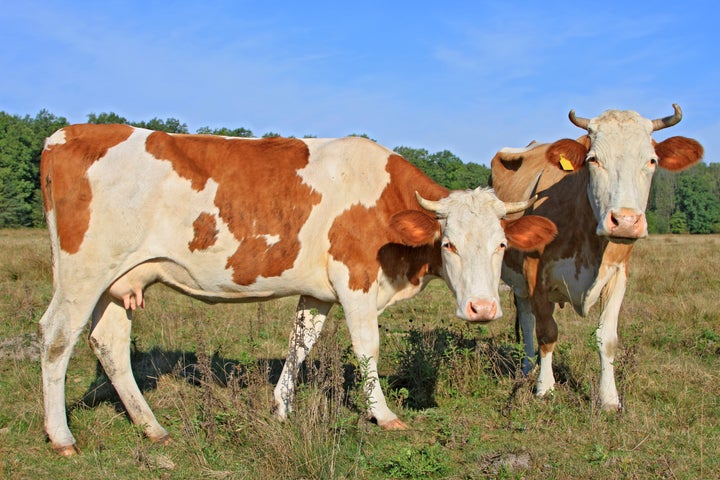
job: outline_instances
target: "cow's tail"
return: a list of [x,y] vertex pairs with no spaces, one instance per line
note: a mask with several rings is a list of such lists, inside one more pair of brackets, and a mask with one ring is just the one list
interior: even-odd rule
[[49,233],[51,248],[51,254],[53,278],[53,289],[57,292],[58,272],[58,264],[60,251],[59,238],[57,227],[56,211],[53,193],[53,164],[54,156],[51,152],[52,146],[60,143],[64,143],[65,139],[65,133],[61,128],[46,139],[41,157],[40,168],[40,186],[42,191],[44,212]]

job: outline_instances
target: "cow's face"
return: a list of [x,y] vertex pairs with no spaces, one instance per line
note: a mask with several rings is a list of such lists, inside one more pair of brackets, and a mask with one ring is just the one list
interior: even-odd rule
[[596,233],[601,236],[635,239],[647,236],[647,223],[645,215],[652,178],[658,163],[658,157],[654,149],[651,136],[653,123],[634,112],[609,111],[590,121],[588,128],[590,147],[586,156],[586,161],[589,172],[588,197],[598,223]]
[[[421,201],[421,205],[435,214],[438,222],[443,273],[444,278],[457,299],[457,316],[468,321],[488,321],[499,318],[502,314],[498,292],[503,255],[507,247],[513,247],[528,250],[541,248],[552,240],[556,233],[556,226],[546,218],[527,216],[514,221],[501,220],[508,211],[506,204],[499,200],[490,189],[478,189],[471,191],[457,191],[436,202]],[[523,209],[531,203],[525,202]]]
[[502,202],[488,192],[480,190],[470,192],[455,192],[443,200],[443,206],[437,212],[442,226],[441,251],[443,263],[443,275],[457,299],[457,316],[470,321],[486,321],[498,318],[502,315],[498,292],[500,273],[504,252],[507,247],[507,240],[499,219],[505,215],[505,209]]
[[571,163],[575,169],[588,168],[588,198],[597,221],[596,233],[601,236],[619,239],[633,240],[647,236],[647,222],[645,214],[653,175],[658,166],[678,170],[696,163],[702,156],[702,148],[696,141],[682,137],[673,137],[658,144],[651,137],[653,131],[673,125],[682,117],[678,106],[674,116],[656,120],[649,120],[632,111],[609,110],[594,119],[576,119],[572,111],[570,117],[575,124],[587,130],[589,134],[576,142],[571,140],[562,140],[552,145],[548,150],[548,160],[561,168]]

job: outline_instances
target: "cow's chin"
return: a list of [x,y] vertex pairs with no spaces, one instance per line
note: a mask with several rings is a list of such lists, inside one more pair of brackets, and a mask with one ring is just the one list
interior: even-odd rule
[[604,238],[613,243],[624,244],[631,244],[639,240],[644,239],[648,237],[647,231],[643,232],[643,233],[636,236],[628,236],[614,235],[609,232],[599,229],[595,232],[598,236]]
[[474,325],[483,325],[488,324],[496,320],[497,320],[497,318],[487,319],[469,319],[465,318],[462,320],[465,320],[467,324]]
[[623,237],[609,236],[607,238],[610,242],[618,244],[633,244],[637,241],[648,236],[646,235],[642,237],[630,238]]

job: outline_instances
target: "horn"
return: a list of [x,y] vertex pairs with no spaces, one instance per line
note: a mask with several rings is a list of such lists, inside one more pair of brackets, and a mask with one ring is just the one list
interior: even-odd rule
[[573,109],[569,112],[568,116],[571,122],[578,127],[583,129],[588,130],[588,126],[590,121],[590,119],[582,117],[576,117],[574,109]]
[[428,200],[424,198],[415,190],[415,195],[417,200],[421,207],[429,211],[436,212],[440,209],[440,202],[436,201]]
[[674,114],[670,116],[658,119],[652,120],[653,127],[653,131],[657,131],[665,128],[673,126],[680,122],[682,118],[682,110],[678,104],[673,104]]
[[506,215],[520,212],[525,210],[531,206],[537,201],[538,197],[539,196],[535,195],[529,199],[525,201],[519,202],[504,202],[506,210]]

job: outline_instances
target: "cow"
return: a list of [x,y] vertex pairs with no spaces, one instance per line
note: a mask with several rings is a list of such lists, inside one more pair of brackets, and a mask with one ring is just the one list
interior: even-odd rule
[[384,430],[408,428],[388,407],[378,382],[379,335],[377,315],[394,302],[414,296],[433,278],[444,279],[457,299],[457,316],[470,322],[490,321],[502,315],[498,293],[502,257],[507,246],[531,251],[549,242],[557,231],[551,221],[533,215],[510,221],[502,217],[527,208],[534,199],[504,204],[488,188],[449,192],[400,156],[370,140],[357,137],[334,139],[267,138],[255,139],[165,133],[122,125],[73,125],[58,130],[46,140],[41,160],[41,181],[53,259],[53,298],[40,321],[42,374],[46,433],[54,450],[63,456],[79,453],[66,419],[64,384],[69,359],[81,331],[90,322],[89,343],[132,419],[152,441],[167,443],[169,434],[158,422],[133,379],[130,360],[130,327],[134,310],[145,305],[145,289],[157,281],[207,303],[259,301],[294,295],[300,295],[287,361],[273,395],[276,413],[281,420],[290,412],[297,370],[315,341],[334,302],[343,307],[355,355],[366,362],[369,413]]
[[513,288],[516,305],[516,318],[524,339],[523,373],[527,374],[533,365],[528,359],[536,356],[533,338],[533,327],[537,338],[540,366],[536,384],[536,395],[541,397],[554,390],[555,380],[552,368],[552,356],[558,337],[558,328],[553,315],[555,304],[570,303],[578,314],[584,317],[599,298],[603,300],[596,336],[600,359],[599,399],[602,409],[612,411],[622,407],[615,383],[613,363],[618,343],[617,328],[619,312],[626,288],[629,258],[636,240],[646,237],[648,233],[645,213],[653,174],[658,167],[676,171],[689,167],[702,159],[703,148],[697,141],[683,137],[672,137],[658,143],[651,137],[652,132],[678,124],[682,117],[681,107],[674,103],[674,115],[650,121],[633,111],[609,110],[592,119],[577,117],[572,109],[569,114],[570,122],[588,132],[576,140],[563,139],[550,144],[531,143],[527,148],[506,148],[499,151],[491,161],[492,185],[500,200],[509,201],[514,197],[534,191],[539,197],[531,212],[552,220],[558,228],[557,238],[539,252],[508,251],[504,258],[501,278]]

